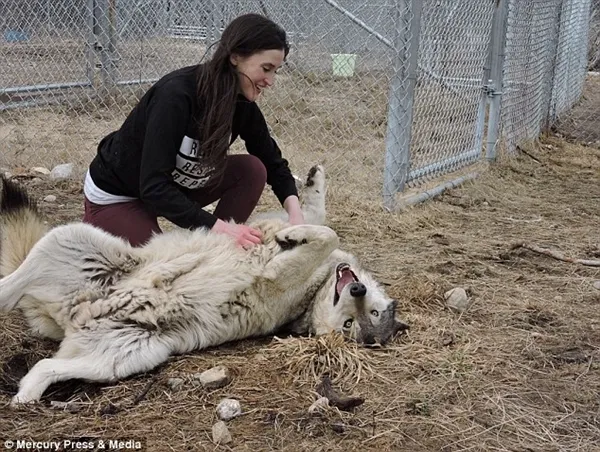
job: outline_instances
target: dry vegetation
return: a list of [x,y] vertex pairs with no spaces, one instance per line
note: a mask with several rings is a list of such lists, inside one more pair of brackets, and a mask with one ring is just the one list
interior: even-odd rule
[[[600,292],[592,286],[600,277],[600,269],[559,261],[521,249],[511,251],[511,243],[525,241],[579,258],[600,259],[600,151],[570,144],[549,136],[517,158],[501,161],[478,179],[425,204],[394,215],[333,185],[329,193],[329,223],[340,235],[344,247],[358,254],[400,302],[401,314],[412,330],[381,350],[365,350],[334,337],[293,339],[267,338],[246,341],[171,359],[157,370],[110,386],[72,382],[51,387],[41,405],[13,410],[6,407],[19,378],[32,363],[56,350],[56,345],[30,336],[18,312],[0,316],[1,405],[0,437],[17,439],[112,438],[143,440],[148,450],[246,450],[575,451],[600,450],[600,319],[598,315]],[[58,196],[57,204],[41,206],[53,225],[81,217],[81,184],[72,182],[53,183],[22,178],[38,200],[50,192]],[[333,408],[311,416],[306,410],[315,399],[315,387],[324,373],[329,373],[338,389],[365,398],[365,403],[348,413]],[[219,399],[228,396],[241,400],[245,415],[227,423],[235,440],[228,446],[213,446],[210,432]],[[217,364],[229,366],[235,378],[226,388],[210,392],[193,385],[191,375]],[[466,287],[472,303],[467,312],[459,315],[444,307],[443,293],[454,286]],[[77,400],[84,403],[81,411],[74,413],[49,408],[50,400]],[[173,393],[166,384],[167,378],[181,376],[185,381],[184,389]]]
[[[152,372],[109,386],[74,382],[52,386],[39,406],[10,410],[7,405],[20,377],[40,358],[51,355],[58,345],[31,336],[18,312],[0,316],[0,439],[136,439],[144,441],[147,450],[292,450],[525,451],[600,451],[600,291],[592,286],[600,277],[600,269],[560,261],[522,249],[511,250],[512,243],[527,242],[582,259],[600,260],[600,152],[598,148],[597,96],[593,90],[560,126],[562,136],[583,140],[597,147],[573,146],[557,136],[547,137],[511,159],[503,159],[476,179],[430,202],[393,215],[380,208],[387,102],[385,73],[353,80],[335,80],[322,76],[284,74],[278,79],[278,98],[267,98],[266,116],[295,172],[300,173],[316,162],[324,163],[329,173],[329,224],[339,233],[344,247],[360,256],[399,301],[402,318],[412,326],[409,332],[381,350],[365,350],[336,336],[319,338],[259,338],[174,358]],[[30,167],[72,162],[85,169],[101,136],[117,127],[140,93],[131,92],[100,107],[90,98],[80,98],[70,107],[9,111],[0,113],[0,164],[18,175]],[[82,187],[79,181],[56,182],[19,176],[37,200],[51,225],[79,219],[82,214]],[[365,398],[365,403],[348,413],[332,408],[312,416],[306,411],[315,399],[316,386],[326,372],[340,391]],[[216,405],[224,397],[239,398],[246,414],[228,423],[234,441],[229,446],[214,446],[210,434]],[[218,364],[229,366],[234,381],[224,389],[208,392],[193,384],[192,375]],[[442,294],[457,285],[467,289],[472,305],[460,315],[447,309]],[[82,409],[75,413],[50,408],[50,400],[81,401]],[[171,376],[185,379],[184,389],[173,393],[166,383]],[[434,149],[440,139],[423,131],[423,143]],[[274,208],[274,196],[267,194],[260,209]],[[58,197],[54,204],[41,202],[48,193]]]

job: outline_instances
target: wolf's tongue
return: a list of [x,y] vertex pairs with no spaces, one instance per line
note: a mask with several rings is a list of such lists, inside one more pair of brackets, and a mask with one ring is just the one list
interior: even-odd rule
[[355,279],[354,275],[350,269],[345,269],[341,271],[341,276],[340,276],[336,285],[336,290],[338,294],[342,294],[341,293],[345,286],[355,281]]

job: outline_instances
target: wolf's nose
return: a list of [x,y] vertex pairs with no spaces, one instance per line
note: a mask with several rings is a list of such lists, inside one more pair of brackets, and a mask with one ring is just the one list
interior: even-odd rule
[[359,282],[356,282],[351,284],[350,291],[350,295],[354,297],[360,297],[364,296],[367,292],[367,289],[365,285]]
[[373,334],[369,332],[368,333],[364,333],[359,335],[357,342],[361,344],[366,347],[377,347],[381,346],[381,343],[377,337]]

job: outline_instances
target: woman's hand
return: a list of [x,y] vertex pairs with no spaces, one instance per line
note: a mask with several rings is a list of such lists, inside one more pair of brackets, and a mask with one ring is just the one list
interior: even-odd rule
[[242,224],[229,223],[218,219],[211,230],[218,233],[226,234],[234,238],[237,245],[246,249],[262,242],[262,233],[258,230]]
[[305,220],[300,205],[298,197],[293,195],[286,198],[284,202],[284,208],[288,214],[288,222],[292,225],[296,225],[305,224]]

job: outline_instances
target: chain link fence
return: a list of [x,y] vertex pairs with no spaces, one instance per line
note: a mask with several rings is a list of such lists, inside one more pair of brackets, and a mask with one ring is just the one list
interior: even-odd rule
[[441,2],[434,0],[422,1],[423,6],[418,57],[417,86],[414,102],[410,167],[407,181],[410,186],[417,185],[476,162],[480,159],[485,117],[484,66],[489,51],[490,31],[495,7],[493,2],[474,0],[466,0],[459,2]]
[[334,193],[365,197],[393,209],[401,194],[417,191],[428,196],[451,179],[458,180],[484,158],[493,159],[502,148],[511,153],[522,142],[535,139],[544,128],[552,127],[584,143],[597,143],[600,118],[600,78],[587,74],[598,65],[599,1],[593,0],[376,0],[369,2],[353,0],[88,0],[5,0],[0,6],[0,166],[10,169],[73,162],[82,174],[95,153],[98,141],[120,124],[150,84],[171,70],[199,62],[230,20],[246,11],[265,14],[286,28],[293,49],[273,88],[259,101],[271,128],[294,172],[301,174],[317,161],[326,165]]
[[[561,116],[569,111],[581,97],[587,71],[587,56],[590,3],[571,0],[537,0],[529,2],[510,2],[508,10],[503,82],[502,109],[502,135],[509,151],[513,151],[522,141],[535,139],[543,129],[553,125]],[[600,117],[596,117],[595,121],[597,125]]]
[[[563,20],[580,21],[581,27],[575,37],[574,43],[569,44],[568,35],[563,42],[561,53],[564,72],[555,71],[558,81],[555,85],[551,115],[553,129],[571,140],[600,149],[600,0],[592,0],[591,5],[574,3],[569,11],[563,8]],[[587,63],[588,72],[583,87],[580,86],[582,78],[568,74],[582,75],[580,71],[585,68],[586,62],[581,60],[582,54],[580,49],[587,45],[588,50]],[[583,95],[578,98],[574,96],[574,92],[579,92],[583,88]]]

